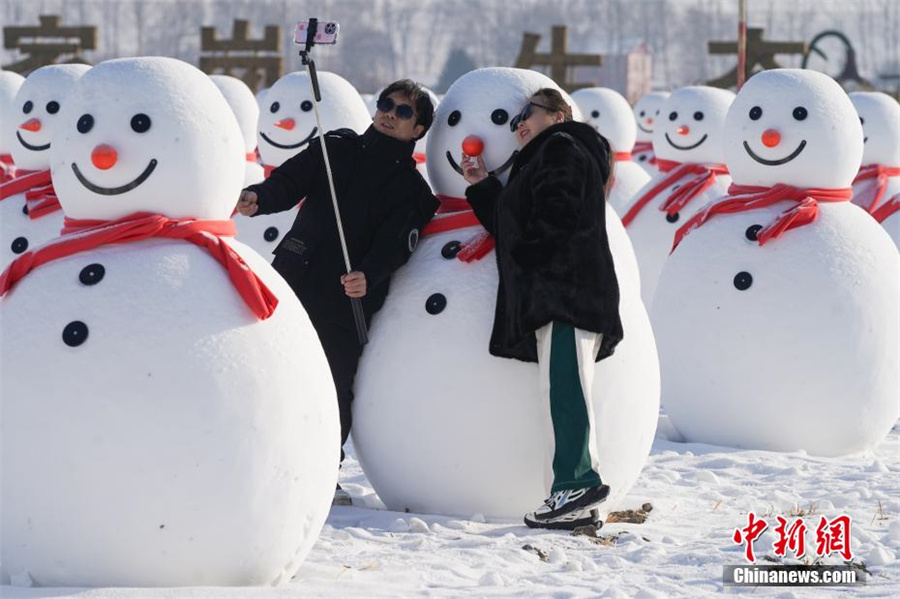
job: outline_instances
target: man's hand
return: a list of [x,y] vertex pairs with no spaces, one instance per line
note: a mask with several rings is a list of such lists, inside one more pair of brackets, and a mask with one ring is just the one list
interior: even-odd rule
[[465,180],[471,184],[476,184],[488,177],[488,173],[486,169],[485,164],[481,156],[471,157],[463,153],[462,157],[461,166]]
[[239,213],[245,216],[253,216],[258,211],[259,207],[257,202],[258,198],[257,194],[254,192],[246,190],[242,190],[237,205],[237,209]]
[[343,285],[347,296],[353,298],[360,298],[365,296],[367,291],[367,283],[364,273],[357,270],[341,276],[341,282]]

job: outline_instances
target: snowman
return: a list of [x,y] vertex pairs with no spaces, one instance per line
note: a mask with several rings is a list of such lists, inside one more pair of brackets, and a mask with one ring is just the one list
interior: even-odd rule
[[[209,75],[228,103],[237,120],[244,141],[245,175],[243,183],[244,187],[258,183],[264,180],[264,171],[258,160],[256,151],[257,143],[257,125],[259,117],[259,107],[256,99],[249,87],[241,80],[235,77],[224,75]],[[255,247],[250,242],[251,247]]]
[[63,235],[19,258],[0,278],[0,324],[2,328],[0,399],[2,459],[2,584],[27,576],[40,586],[121,586],[270,585],[289,580],[314,543],[328,513],[338,471],[338,413],[329,367],[310,321],[289,287],[255,251],[235,240],[231,213],[244,176],[241,133],[228,105],[207,76],[192,66],[170,58],[129,58],[100,63],[77,82],[58,116],[51,160],[54,180],[68,218]]
[[577,103],[586,122],[608,140],[616,154],[616,162],[613,172],[613,182],[607,199],[610,206],[621,216],[625,208],[639,190],[650,180],[650,175],[634,162],[630,149],[635,145],[637,127],[631,117],[631,107],[622,95],[610,88],[598,88],[577,89],[572,95],[573,100]]
[[12,130],[9,148],[16,168],[14,178],[0,184],[0,270],[24,252],[58,235],[63,225],[64,218],[51,180],[50,159],[51,138],[59,120],[58,112],[65,104],[65,97],[71,87],[90,67],[83,65],[52,65],[38,68],[26,78],[16,94],[10,112],[4,105],[3,122],[4,138]]
[[730,91],[709,87],[694,86],[680,89],[672,93],[661,106],[661,118],[656,121],[654,136],[658,172],[638,193],[626,209],[622,221],[632,241],[640,267],[642,296],[647,307],[651,305],[659,275],[672,247],[673,235],[679,226],[706,203],[725,194],[731,179],[723,163],[724,125],[727,112],[735,96]]
[[16,119],[11,118],[15,111],[15,96],[25,79],[17,73],[9,71],[0,71],[0,112],[3,116],[0,126],[0,184],[5,183],[15,177],[15,167],[11,154],[11,150],[14,144],[18,143],[15,137],[15,131]]
[[[497,358],[488,353],[498,281],[497,268],[490,241],[462,197],[467,184],[458,169],[463,139],[472,147],[476,135],[487,167],[505,183],[518,147],[508,123],[540,87],[557,87],[548,77],[533,71],[508,68],[487,68],[469,72],[453,84],[438,108],[428,145],[428,169],[443,206],[428,226],[408,264],[394,275],[391,294],[371,325],[369,345],[362,357],[354,402],[354,443],[366,476],[389,509],[468,516],[475,514],[517,519],[548,495],[553,454],[550,414],[539,398],[538,365]],[[613,488],[604,507],[612,509],[634,483],[647,457],[656,426],[659,403],[658,363],[650,323],[639,297],[637,272],[620,258],[630,251],[625,233],[609,236],[621,292],[621,308],[625,337],[613,356],[597,364],[593,388],[602,477]]]
[[871,213],[877,222],[881,223],[889,234],[895,244],[900,250],[900,213],[900,192],[882,203],[875,211]]
[[863,128],[864,146],[862,166],[853,183],[854,195],[852,202],[874,214],[885,201],[900,192],[900,104],[888,95],[880,92],[853,92],[849,96],[858,114]]
[[652,310],[661,359],[664,404],[674,426],[690,441],[776,451],[804,450],[815,455],[836,456],[864,450],[880,443],[900,416],[900,312],[900,256],[886,233],[865,211],[850,203],[852,182],[863,156],[863,132],[851,101],[834,79],[810,70],[776,69],[755,74],[742,88],[727,115],[725,159],[734,181],[728,196],[703,208],[677,232],[675,249],[661,275]]
[[[266,177],[278,166],[307,148],[310,141],[319,135],[313,107],[313,99],[309,76],[304,72],[293,72],[282,77],[266,91],[258,122],[258,149]],[[319,111],[325,132],[348,127],[361,134],[370,126],[372,121],[358,92],[350,83],[338,75],[330,72],[317,72],[322,99],[319,105]],[[269,259],[283,236],[292,226],[299,210],[295,208],[274,214],[249,217],[235,215],[239,231],[238,238]]]
[[649,92],[640,97],[633,108],[633,113],[637,128],[636,139],[632,152],[634,162],[640,166],[651,176],[657,173],[655,156],[653,144],[653,136],[656,121],[659,117],[662,104],[669,96],[669,92]]

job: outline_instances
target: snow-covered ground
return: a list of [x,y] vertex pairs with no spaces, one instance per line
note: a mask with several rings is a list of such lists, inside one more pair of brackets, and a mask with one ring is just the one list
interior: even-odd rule
[[[0,589],[0,597],[11,599],[78,597],[82,598],[173,597],[177,598],[343,596],[510,596],[690,598],[722,594],[744,594],[762,597],[897,597],[900,592],[900,446],[900,426],[875,451],[844,458],[817,458],[800,453],[780,454],[674,442],[675,434],[663,416],[647,467],[621,509],[637,509],[648,501],[653,507],[645,524],[609,523],[598,532],[605,542],[559,532],[533,532],[518,522],[486,522],[478,514],[466,519],[386,512],[350,451],[341,480],[354,499],[356,506],[334,508],[316,546],[291,585],[275,589],[198,588],[158,589],[43,589],[5,586]],[[746,526],[747,512],[753,510],[775,525],[775,516],[810,512],[807,548],[815,548],[814,528],[819,516],[851,515],[854,563],[864,564],[870,573],[867,585],[853,588],[724,588],[722,581],[722,565],[743,563],[743,549],[731,541],[734,528]],[[771,528],[755,544],[757,557],[773,556]]]

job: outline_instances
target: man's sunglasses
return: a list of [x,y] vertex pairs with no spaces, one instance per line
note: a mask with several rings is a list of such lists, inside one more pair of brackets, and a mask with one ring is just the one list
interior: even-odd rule
[[510,128],[514,133],[519,124],[529,119],[533,112],[533,107],[541,108],[549,113],[553,111],[547,107],[530,101],[524,108],[519,115],[515,116],[510,122]]
[[385,113],[389,113],[396,108],[396,116],[403,120],[408,120],[414,116],[414,111],[413,107],[407,104],[401,104],[395,103],[393,99],[389,97],[384,97],[386,98],[379,99],[376,105],[377,110]]

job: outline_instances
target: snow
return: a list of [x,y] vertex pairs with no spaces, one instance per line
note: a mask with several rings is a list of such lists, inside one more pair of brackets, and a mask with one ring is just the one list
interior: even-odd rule
[[[759,597],[895,597],[900,586],[900,536],[898,475],[900,471],[900,427],[895,426],[888,438],[874,450],[840,458],[813,457],[805,454],[739,450],[703,444],[686,444],[671,440],[666,415],[662,415],[649,461],[622,507],[634,509],[649,501],[653,507],[645,524],[609,523],[598,532],[601,537],[615,540],[606,544],[560,532],[529,530],[518,521],[464,519],[385,511],[362,472],[351,446],[341,474],[342,486],[353,496],[354,506],[333,508],[320,538],[297,575],[288,585],[277,588],[77,589],[47,589],[5,586],[0,588],[3,599],[68,598],[286,598],[291,597],[452,596],[659,597],[705,597],[726,594]],[[774,522],[775,517],[812,509],[830,518],[845,513],[853,518],[854,563],[865,563],[871,574],[866,585],[854,588],[723,588],[722,566],[743,563],[743,549],[730,540],[734,529],[745,525],[748,509]],[[758,558],[773,557],[769,530],[754,544]]]

